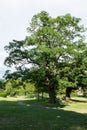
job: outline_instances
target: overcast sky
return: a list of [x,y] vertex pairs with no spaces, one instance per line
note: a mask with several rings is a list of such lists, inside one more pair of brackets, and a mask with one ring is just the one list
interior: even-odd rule
[[64,14],[69,13],[74,16],[78,17],[82,19],[82,24],[86,26],[84,27],[87,27],[87,0],[0,0],[0,78],[4,73],[7,68],[3,65],[4,60],[6,56],[6,52],[4,50],[4,46],[6,45],[14,39],[19,40],[23,40],[27,34],[26,28],[27,28],[30,22],[33,15],[38,13],[42,10],[48,11],[47,12],[51,15],[49,16],[55,17],[61,15],[66,15]]

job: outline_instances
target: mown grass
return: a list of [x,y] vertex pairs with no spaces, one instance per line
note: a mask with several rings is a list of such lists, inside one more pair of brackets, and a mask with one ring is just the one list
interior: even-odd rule
[[[80,113],[80,111],[76,111],[81,108],[81,109],[85,108],[87,110],[87,103],[85,98],[85,100],[75,99],[74,100],[70,102],[65,106],[62,104],[53,105],[53,106],[48,104],[46,101],[28,100],[24,100],[20,98],[21,99],[14,98],[16,99],[10,98],[11,99],[6,98],[8,99],[1,99],[0,102],[0,130],[87,130],[87,111],[85,111],[83,109],[83,113]],[[82,106],[83,104],[83,108]]]
[[79,97],[76,97],[72,98],[72,100],[68,103],[67,107],[66,105],[64,109],[67,110],[75,111],[76,112],[85,114],[83,113],[87,113],[87,98]]

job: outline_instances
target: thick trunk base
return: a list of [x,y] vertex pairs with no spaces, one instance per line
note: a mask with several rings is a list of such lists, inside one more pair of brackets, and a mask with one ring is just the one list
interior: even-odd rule
[[51,104],[55,104],[56,102],[56,95],[55,88],[54,87],[50,87],[49,90],[49,103]]
[[71,96],[71,93],[73,89],[72,87],[67,87],[66,90],[66,95],[65,99],[68,100],[70,100]]

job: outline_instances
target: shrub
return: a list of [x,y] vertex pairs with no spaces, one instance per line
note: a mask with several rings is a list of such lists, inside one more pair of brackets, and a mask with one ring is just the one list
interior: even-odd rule
[[7,94],[4,92],[0,92],[0,97],[7,97]]

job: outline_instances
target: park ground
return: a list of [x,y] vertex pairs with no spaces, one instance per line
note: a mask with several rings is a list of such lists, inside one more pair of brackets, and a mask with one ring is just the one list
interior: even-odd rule
[[21,97],[11,98],[13,97],[8,97],[6,98],[0,98],[0,130],[87,130],[87,98],[81,97],[73,97],[71,101],[66,102],[62,102],[58,101],[59,102],[55,105],[49,105],[46,99],[37,101],[36,99],[32,99]]

